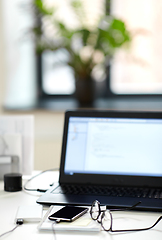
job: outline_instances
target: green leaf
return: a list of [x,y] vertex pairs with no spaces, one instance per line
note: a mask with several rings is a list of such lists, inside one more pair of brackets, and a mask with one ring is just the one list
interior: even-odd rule
[[85,46],[87,43],[88,38],[90,34],[90,31],[86,29],[82,29],[84,30],[81,30],[82,36],[83,45]]
[[33,2],[38,11],[43,15],[52,15],[54,11],[54,9],[49,9],[44,6],[46,5],[44,5],[42,0],[33,0]]
[[71,2],[71,6],[76,9],[80,9],[82,6],[82,4],[80,0],[74,0]]

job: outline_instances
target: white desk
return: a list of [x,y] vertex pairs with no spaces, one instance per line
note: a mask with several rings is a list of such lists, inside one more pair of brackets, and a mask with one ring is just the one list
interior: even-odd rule
[[[2,180],[0,183],[0,234],[10,230],[15,226],[14,221],[16,213],[18,206],[25,205],[31,205],[36,204],[36,201],[39,196],[38,194],[21,191],[12,193],[6,192],[3,190],[4,186]],[[115,240],[146,240],[144,239],[150,240],[154,239],[155,240],[162,240],[162,220],[156,227],[150,230],[143,231],[139,232],[121,233],[110,233],[102,231],[98,233],[62,232],[56,232],[56,240],[65,240],[63,239],[70,240],[92,240],[90,239],[96,240],[101,239],[110,240],[108,239]],[[20,226],[13,232],[1,238],[2,239],[8,239],[17,240],[21,239],[34,240],[40,239],[38,240],[54,240],[53,232],[38,232],[37,227],[38,223],[25,223]],[[134,228],[139,227],[147,227],[153,224],[154,222],[162,213],[136,212],[128,212],[125,214],[121,213],[121,221],[125,221],[129,224],[130,221],[133,221],[134,225]],[[44,179],[49,180],[50,184],[53,178],[56,182],[58,178],[58,173],[54,173],[54,178],[52,174],[48,179],[45,175],[41,177],[41,181],[45,183]],[[37,180],[40,185],[40,180],[37,179]],[[38,188],[43,186],[37,185]],[[47,175],[51,173],[46,173]]]

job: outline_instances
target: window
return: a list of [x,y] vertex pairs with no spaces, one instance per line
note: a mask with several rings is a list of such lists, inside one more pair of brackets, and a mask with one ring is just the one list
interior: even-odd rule
[[[27,0],[25,4],[23,0],[13,0],[12,3],[8,0],[2,0],[1,7],[2,28],[1,28],[4,44],[4,48],[2,53],[2,57],[6,69],[5,76],[5,96],[4,103],[6,107],[10,108],[27,106],[28,107],[33,106],[37,99],[37,91],[42,96],[63,96],[67,97],[73,95],[75,91],[75,81],[73,73],[67,66],[60,66],[55,69],[53,67],[54,60],[60,56],[67,57],[64,52],[58,52],[54,54],[50,52],[43,54],[41,58],[38,58],[38,86],[36,86],[36,81],[34,47],[33,40],[27,37],[26,32],[33,24],[33,19],[28,8],[24,7],[28,5],[33,0]],[[111,64],[110,82],[107,77],[106,87],[107,95],[111,93],[115,95],[158,95],[162,94],[162,70],[161,66],[162,58],[162,33],[161,29],[162,21],[162,13],[161,15],[162,4],[162,0],[111,0],[111,13],[125,21],[133,35],[132,46],[126,51],[120,50],[115,56]],[[83,0],[86,5],[87,11],[90,11],[90,19],[93,24],[93,17],[107,11],[109,0]],[[66,10],[67,5],[70,0],[41,0],[51,4],[56,3],[65,6],[59,14],[70,21],[70,25],[73,21]],[[50,28],[46,29],[47,34],[51,34]]]
[[116,54],[114,61],[112,65],[111,78],[111,88],[114,93],[119,94],[162,94],[162,70],[161,66],[162,58],[162,32],[161,28],[162,20],[162,16],[161,12],[162,6],[162,1],[158,0],[154,1],[155,0],[121,0],[113,0],[111,9],[113,14],[118,17],[125,21],[131,32],[133,36],[132,45],[129,51],[126,52],[120,51]]
[[[139,94],[162,94],[162,72],[161,65],[162,57],[161,48],[162,40],[161,21],[162,23],[161,10],[162,4],[160,0],[155,1],[153,0],[136,0],[138,1],[130,0],[111,0],[111,13],[126,22],[127,25],[132,34],[132,42],[131,47],[126,50],[121,50],[117,52],[111,64],[111,75],[109,85],[110,89],[113,94],[132,94],[130,95]],[[55,55],[50,52],[42,55],[42,78],[41,87],[46,95],[72,95],[75,91],[75,82],[73,72],[66,66],[60,66],[56,69],[53,68],[53,64],[56,58],[64,54],[58,51]],[[87,2],[87,11],[90,11],[91,19],[105,10],[105,1],[95,0],[90,0]],[[62,9],[60,13],[61,14],[68,18],[72,20],[69,16],[66,10],[67,4],[64,3],[64,0],[60,0],[59,3],[63,5]],[[98,12],[94,11],[98,8]]]
[[[49,96],[52,95],[58,96],[59,95],[70,95],[74,94],[75,90],[75,81],[74,74],[71,68],[67,65],[58,64],[54,68],[55,63],[57,63],[59,59],[63,59],[66,61],[67,56],[65,51],[60,51],[60,50],[54,53],[50,51],[44,52],[41,57],[41,68],[38,69],[41,71],[41,80],[40,84],[41,86],[41,90],[44,94]],[[58,11],[57,12],[57,18],[61,18],[61,20],[65,21],[71,26],[77,26],[77,19],[75,19],[75,16],[69,7],[69,0],[60,0],[59,2],[55,0],[53,1],[48,0],[44,0],[47,6],[52,8],[53,6],[57,6]],[[89,25],[93,25],[98,17],[104,14],[105,10],[105,0],[82,0],[84,8],[86,12],[86,20]],[[55,32],[54,34],[51,30],[49,23],[45,20],[43,23],[43,28],[46,35],[51,38],[54,37]]]
[[52,94],[58,95],[62,94],[69,95],[74,93],[75,89],[75,80],[73,72],[69,66],[67,65],[62,65],[55,67],[54,68],[55,59],[61,58],[65,58],[64,53],[59,52],[55,53],[49,51],[47,52],[42,54],[42,85],[43,91],[45,94],[54,95]]

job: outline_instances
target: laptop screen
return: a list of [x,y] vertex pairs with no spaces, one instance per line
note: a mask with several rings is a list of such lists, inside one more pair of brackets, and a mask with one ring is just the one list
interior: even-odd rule
[[161,145],[162,141],[162,119],[126,118],[116,118],[94,117],[79,117],[71,116],[69,118],[65,158],[64,173],[67,175],[72,175],[76,173],[91,174],[102,174],[134,176],[151,176],[162,177],[162,149]]

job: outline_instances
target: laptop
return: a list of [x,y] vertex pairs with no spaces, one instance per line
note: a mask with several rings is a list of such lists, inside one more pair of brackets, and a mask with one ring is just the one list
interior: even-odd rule
[[142,202],[135,208],[139,210],[156,211],[162,211],[162,112],[151,112],[117,111],[78,110],[74,111],[66,111],[65,117],[59,177],[59,182],[41,196],[37,201],[37,203],[50,205],[55,204],[64,205],[68,204],[75,205],[91,205],[94,200],[98,200],[102,205],[106,205],[110,208],[120,208],[129,207],[139,202]]

